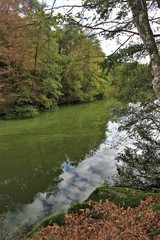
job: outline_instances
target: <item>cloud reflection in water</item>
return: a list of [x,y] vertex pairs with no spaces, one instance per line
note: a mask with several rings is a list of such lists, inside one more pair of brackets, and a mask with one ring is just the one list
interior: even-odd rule
[[[115,159],[118,152],[123,150],[125,145],[133,144],[131,140],[125,138],[126,134],[125,132],[118,132],[118,124],[113,122],[108,122],[108,128],[106,132],[106,138],[105,142],[100,145],[99,149],[90,156],[87,157],[75,167],[70,165],[69,161],[62,163],[63,173],[58,177],[62,180],[58,184],[56,194],[51,196],[47,197],[47,193],[38,193],[34,201],[30,204],[26,205],[15,214],[8,212],[3,222],[2,228],[3,230],[3,226],[7,226],[7,222],[11,226],[16,230],[15,226],[26,226],[29,228],[33,227],[37,222],[41,221],[46,217],[52,214],[54,214],[67,209],[70,205],[76,202],[81,202],[85,200],[91,193],[94,189],[100,185],[106,180],[111,183],[112,181],[112,177],[116,174]],[[125,139],[124,145],[121,139],[121,137]],[[12,240],[14,239],[13,234],[12,235]],[[17,234],[15,231],[15,237]],[[114,148],[116,145],[116,149]]]

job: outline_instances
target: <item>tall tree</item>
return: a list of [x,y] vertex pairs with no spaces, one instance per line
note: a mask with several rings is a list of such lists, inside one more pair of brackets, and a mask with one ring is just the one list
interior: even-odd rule
[[63,94],[61,100],[63,102],[90,101],[96,98],[103,97],[105,94],[105,88],[106,84],[104,79],[101,75],[101,70],[99,65],[104,59],[104,53],[100,50],[99,42],[95,39],[88,38],[85,32],[79,26],[78,28],[71,24],[67,24],[64,28],[60,29],[58,35],[60,36],[57,40],[59,44],[59,52],[61,56],[62,74],[61,78],[62,90]]
[[[128,3],[131,9],[133,16],[133,21],[136,26],[140,36],[148,53],[149,53],[151,64],[153,75],[153,87],[155,92],[158,99],[160,99],[160,56],[157,45],[155,40],[154,35],[149,22],[149,18],[148,13],[146,0],[140,0],[142,1],[136,0],[128,0]],[[158,5],[159,7],[159,1],[157,1]]]
[[54,18],[51,18],[44,10],[46,4],[41,4],[36,0],[21,0],[17,1],[11,0],[4,1],[0,0],[0,37],[1,35],[0,42],[0,96],[0,106],[1,104],[0,114],[4,115],[11,111],[13,116],[17,115],[27,117],[37,114],[37,108],[43,107],[48,108],[54,106],[57,99],[60,94],[58,90],[60,86],[58,77],[59,67],[57,67],[56,58],[55,56],[58,51],[57,45],[54,40],[52,28],[55,23]]

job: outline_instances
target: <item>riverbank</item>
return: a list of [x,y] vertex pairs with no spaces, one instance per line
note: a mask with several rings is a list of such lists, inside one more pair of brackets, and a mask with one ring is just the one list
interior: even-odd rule
[[[77,204],[69,208],[67,212],[56,215],[47,219],[40,224],[28,234],[26,239],[47,239],[56,235],[59,239],[63,239],[62,236],[66,236],[65,239],[85,239],[89,231],[91,236],[98,231],[99,236],[94,235],[94,239],[113,239],[110,237],[118,237],[116,239],[128,239],[122,237],[125,237],[133,231],[134,236],[139,233],[143,237],[137,239],[160,239],[159,210],[160,212],[160,193],[146,192],[138,190],[119,187],[100,186],[91,194],[87,200],[80,204]],[[107,233],[106,224],[110,226]],[[107,234],[110,238],[106,238]],[[69,233],[72,238],[69,238]],[[86,238],[91,239],[93,238]]]

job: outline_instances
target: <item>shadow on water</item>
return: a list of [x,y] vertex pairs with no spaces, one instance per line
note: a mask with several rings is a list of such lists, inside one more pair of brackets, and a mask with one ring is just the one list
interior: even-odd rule
[[106,124],[109,119],[108,113],[112,105],[105,101],[100,101],[95,103],[63,107],[52,112],[47,112],[34,119],[24,120],[4,121],[0,121],[0,217],[1,226],[0,231],[0,240],[19,239],[23,233],[31,229],[35,224],[51,214],[64,210],[77,201],[82,201],[99,185],[107,178],[112,176],[115,172],[114,163],[114,152],[110,152],[107,156],[105,145],[105,138]]

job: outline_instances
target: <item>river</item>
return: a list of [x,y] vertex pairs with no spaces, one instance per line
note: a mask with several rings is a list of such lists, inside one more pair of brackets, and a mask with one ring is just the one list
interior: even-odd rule
[[64,210],[76,202],[85,200],[92,191],[106,180],[112,183],[112,177],[116,173],[115,160],[116,151],[111,147],[117,134],[113,135],[117,125],[111,122],[109,114],[112,104],[106,101],[98,101],[93,103],[70,106],[64,106],[49,112],[42,113],[37,117],[33,119],[0,121],[0,227],[0,240],[9,240],[20,239],[23,235],[46,217]]

